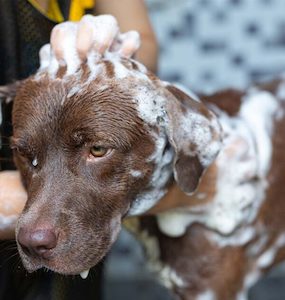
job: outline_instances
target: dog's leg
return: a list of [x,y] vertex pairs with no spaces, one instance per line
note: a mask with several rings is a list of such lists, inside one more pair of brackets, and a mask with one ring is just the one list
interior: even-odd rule
[[[255,283],[259,276],[252,267],[253,262],[248,259],[247,254],[249,245],[243,246],[233,245],[221,246],[221,244],[214,240],[213,235],[217,236],[216,234],[202,226],[197,224],[192,225],[187,231],[186,234],[178,238],[171,238],[161,233],[156,222],[155,217],[144,217],[139,221],[140,225],[133,230],[146,249],[146,253],[150,263],[150,267],[158,276],[162,284],[171,290],[179,300],[197,300],[201,299],[214,300],[230,300],[239,299],[238,296],[243,294],[246,295],[248,288]],[[251,279],[250,284],[247,279]]]

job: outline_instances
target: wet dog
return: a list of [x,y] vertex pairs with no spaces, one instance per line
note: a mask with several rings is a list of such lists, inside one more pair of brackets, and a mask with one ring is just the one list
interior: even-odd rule
[[[158,274],[162,282],[181,299],[243,299],[248,289],[258,278],[262,272],[284,258],[285,250],[284,219],[284,142],[285,120],[284,116],[285,84],[281,79],[269,86],[255,86],[243,92],[226,91],[199,99],[166,82],[161,81],[129,56],[119,55],[123,42],[111,47],[109,42],[89,53],[83,63],[72,49],[76,27],[62,25],[63,35],[66,39],[61,49],[64,64],[57,60],[47,46],[43,49],[41,70],[21,84],[14,101],[12,146],[15,160],[28,193],[28,200],[16,228],[18,248],[25,267],[31,272],[44,267],[63,274],[81,274],[85,278],[88,269],[98,263],[109,250],[119,233],[123,219],[134,216],[128,225],[146,247],[152,267]],[[106,40],[115,29],[111,20],[107,18]]]

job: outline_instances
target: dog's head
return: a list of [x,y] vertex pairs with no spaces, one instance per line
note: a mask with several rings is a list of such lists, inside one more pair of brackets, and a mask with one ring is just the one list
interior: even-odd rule
[[64,66],[52,77],[44,70],[22,83],[15,100],[13,111],[13,126],[14,130],[12,144],[16,163],[20,171],[28,193],[28,200],[17,226],[16,235],[20,253],[25,266],[30,272],[42,267],[66,274],[77,274],[95,265],[107,252],[117,236],[124,216],[144,213],[150,208],[166,193],[168,185],[174,178],[183,191],[190,193],[194,191],[204,170],[216,156],[220,146],[220,128],[215,116],[202,104],[175,87],[161,81],[150,73],[141,65],[135,61],[114,56],[100,59],[95,65],[83,64],[75,74],[66,75]]

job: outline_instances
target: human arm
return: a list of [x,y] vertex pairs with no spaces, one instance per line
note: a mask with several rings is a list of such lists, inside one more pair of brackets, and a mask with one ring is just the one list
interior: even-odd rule
[[158,46],[156,38],[150,22],[146,6],[143,0],[96,0],[96,14],[110,14],[114,16],[118,21],[121,32],[132,30],[137,30],[140,34],[142,43],[135,55],[136,59],[141,62],[151,71],[156,72],[157,70],[158,50]]
[[22,211],[26,201],[27,197],[26,193],[22,185],[19,173],[18,171],[1,171],[0,174],[0,240],[5,239],[14,239],[15,224]]

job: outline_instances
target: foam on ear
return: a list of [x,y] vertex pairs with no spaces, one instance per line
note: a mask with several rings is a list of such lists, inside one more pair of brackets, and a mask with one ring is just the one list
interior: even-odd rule
[[221,147],[222,131],[216,116],[211,112],[207,108],[204,104],[193,99],[188,95],[174,86],[169,85],[165,88],[176,98],[170,97],[167,102],[167,113],[169,120],[167,127],[167,133],[169,141],[175,151],[174,170],[174,176],[176,181],[179,186],[185,193],[190,194],[194,192],[197,187],[204,170],[211,164],[216,157]]

